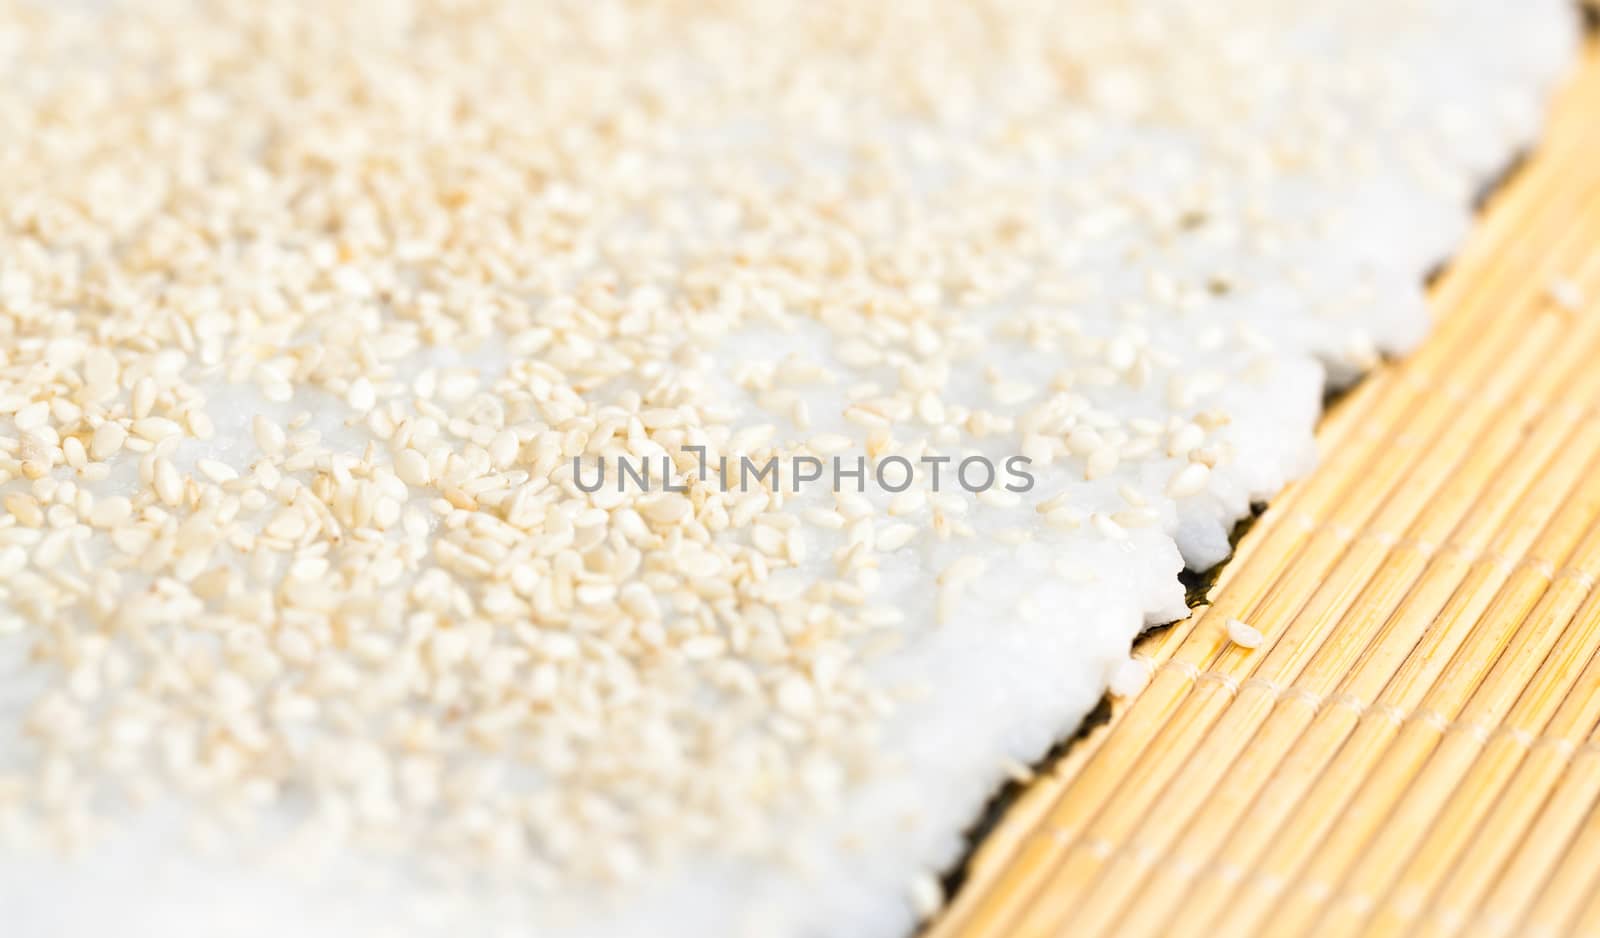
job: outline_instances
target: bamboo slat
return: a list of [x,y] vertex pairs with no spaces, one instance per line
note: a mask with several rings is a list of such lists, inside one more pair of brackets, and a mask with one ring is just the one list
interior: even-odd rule
[[[1036,781],[971,861],[965,886],[931,930],[932,936],[1133,935],[1513,935],[1600,932],[1600,463],[1600,240],[1600,56],[1593,54],[1562,95],[1538,153],[1497,197],[1432,296],[1441,321],[1427,343],[1404,363],[1381,368],[1335,408],[1319,432],[1323,465],[1274,500],[1195,614],[1135,649],[1154,668],[1149,686]],[[1253,651],[1226,642],[1226,618],[1253,623],[1267,640]],[[1573,281],[1591,308],[1566,310],[1548,294],[1556,278]]]

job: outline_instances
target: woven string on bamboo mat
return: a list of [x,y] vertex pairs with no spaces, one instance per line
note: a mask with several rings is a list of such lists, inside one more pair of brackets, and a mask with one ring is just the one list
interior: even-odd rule
[[[1436,332],[1413,357],[1374,373],[1330,413],[1319,434],[1323,464],[1266,510],[1196,614],[1144,641],[1136,651],[1153,669],[1149,685],[1033,783],[973,858],[964,888],[931,933],[936,938],[1005,938],[1041,935],[1600,935],[1600,474],[1600,57],[1592,54],[1562,96],[1538,152],[1490,202],[1477,230],[1435,289]],[[1252,651],[1228,643],[1224,623],[1231,617],[1256,625],[1266,640]]]

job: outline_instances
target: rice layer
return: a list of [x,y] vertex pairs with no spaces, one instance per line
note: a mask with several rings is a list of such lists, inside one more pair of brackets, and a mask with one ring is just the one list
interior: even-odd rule
[[[1177,571],[1223,560],[1232,523],[1309,466],[1323,388],[1419,341],[1427,326],[1421,278],[1462,236],[1474,190],[1535,134],[1548,88],[1575,49],[1574,13],[1563,0],[1356,0],[1310,8],[1278,1],[657,3],[145,3],[92,8],[0,5],[0,51],[12,65],[0,94],[0,663],[5,667],[0,812],[14,846],[0,863],[0,903],[25,934],[242,935],[895,935],[911,927],[994,786],[1073,728],[1125,666],[1134,634],[1185,613]],[[618,489],[623,463],[656,474]]]

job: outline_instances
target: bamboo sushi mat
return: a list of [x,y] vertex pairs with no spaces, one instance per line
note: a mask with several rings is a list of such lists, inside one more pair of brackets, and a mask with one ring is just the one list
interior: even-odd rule
[[[1600,446],[1600,56],[1593,51],[1560,97],[1539,150],[1489,202],[1475,233],[1434,289],[1435,333],[1413,357],[1379,369],[1333,409],[1319,431],[1323,465],[1278,497],[1245,537],[1204,604],[1190,618],[1142,641],[1134,652],[1152,668],[1148,686],[1039,776],[970,860],[964,885],[929,934],[935,938],[1025,938],[1044,935],[1600,935]],[[1223,624],[1230,616],[1257,626],[1267,638],[1255,651],[1228,644]]]

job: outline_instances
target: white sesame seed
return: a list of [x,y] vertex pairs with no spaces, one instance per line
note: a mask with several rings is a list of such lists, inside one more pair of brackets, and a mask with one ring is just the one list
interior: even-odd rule
[[913,878],[910,885],[910,895],[913,908],[921,919],[928,920],[937,914],[944,904],[945,899],[943,890],[937,878],[931,874],[924,872]]
[[1090,520],[1095,530],[1105,537],[1112,540],[1125,540],[1128,536],[1126,529],[1111,517],[1100,513],[1090,514]]
[[1109,446],[1103,446],[1090,454],[1085,463],[1084,478],[1090,480],[1104,477],[1111,474],[1116,468],[1119,461],[1119,455],[1115,449]]
[[675,496],[658,496],[642,506],[641,513],[649,520],[663,524],[673,524],[689,516],[692,510],[692,506],[687,499]]
[[171,460],[159,458],[154,462],[151,483],[158,498],[167,506],[177,506],[182,498],[183,492],[183,482]]
[[135,420],[141,419],[148,416],[155,402],[158,390],[153,378],[146,376],[139,379],[133,386],[131,397],[131,412]]
[[108,496],[97,500],[89,517],[90,522],[97,527],[106,528],[115,527],[130,518],[132,514],[132,506],[127,498],[120,496]]
[[1582,312],[1586,304],[1582,291],[1574,281],[1563,278],[1558,278],[1550,283],[1547,288],[1548,295],[1562,310],[1570,314],[1576,314]]
[[809,681],[798,675],[790,675],[781,682],[777,690],[776,700],[780,710],[794,717],[807,717],[813,714],[816,706],[815,693]]
[[1233,643],[1247,649],[1253,649],[1259,646],[1263,640],[1262,634],[1255,628],[1235,618],[1227,618],[1226,623],[1226,629],[1229,640]]
[[1082,511],[1069,505],[1064,505],[1051,511],[1045,516],[1048,524],[1055,528],[1068,529],[1074,529],[1080,527],[1087,519],[1087,515]]
[[1108,683],[1109,692],[1112,696],[1125,699],[1133,697],[1142,691],[1149,681],[1150,674],[1148,666],[1140,658],[1129,658],[1118,663],[1114,669]]
[[875,540],[875,546],[878,551],[887,553],[896,551],[909,544],[918,532],[918,528],[913,525],[902,523],[888,525],[878,533]]
[[984,559],[976,555],[968,554],[951,563],[939,576],[938,580],[939,584],[968,582],[980,578],[988,567]]
[[1115,522],[1125,528],[1148,527],[1159,523],[1161,518],[1160,513],[1153,508],[1146,507],[1127,509],[1114,513],[1111,517]]
[[853,447],[853,442],[849,437],[839,434],[816,434],[809,439],[807,445],[813,452],[823,455],[830,455],[847,451]]
[[262,415],[257,415],[252,420],[252,433],[256,443],[260,450],[269,457],[277,456],[283,453],[286,443],[286,434],[282,427]]
[[0,549],[0,577],[9,579],[22,571],[28,563],[28,552],[23,548],[15,545]]
[[376,403],[376,394],[371,382],[365,377],[359,377],[350,383],[345,395],[346,402],[355,411],[362,413],[372,410]]
[[15,425],[19,431],[30,431],[44,426],[49,418],[50,414],[49,403],[45,401],[36,401],[15,412],[14,419]]
[[405,449],[395,456],[395,474],[408,485],[415,486],[424,486],[432,482],[427,459],[419,452],[413,449]]
[[181,426],[174,421],[161,417],[146,417],[134,421],[131,428],[134,435],[152,442],[158,442],[169,437],[181,435],[183,431]]
[[510,430],[504,430],[494,436],[489,447],[491,457],[495,465],[499,468],[508,468],[515,462],[520,445],[516,433]]
[[197,410],[189,411],[186,422],[190,432],[197,440],[212,440],[215,436],[215,425],[211,418],[203,411]]
[[1200,463],[1189,463],[1172,476],[1166,487],[1166,494],[1174,498],[1186,498],[1204,491],[1209,480],[1210,467]]
[[7,512],[13,516],[19,524],[29,528],[37,528],[44,523],[44,513],[36,499],[29,495],[18,492],[12,492],[4,496],[3,504]]
[[122,447],[127,435],[123,427],[119,424],[112,422],[106,422],[97,427],[91,439],[90,450],[91,457],[98,461],[108,459],[117,453]]
[[196,468],[209,479],[218,483],[228,482],[238,478],[238,472],[227,464],[211,459],[199,459],[196,464]]

